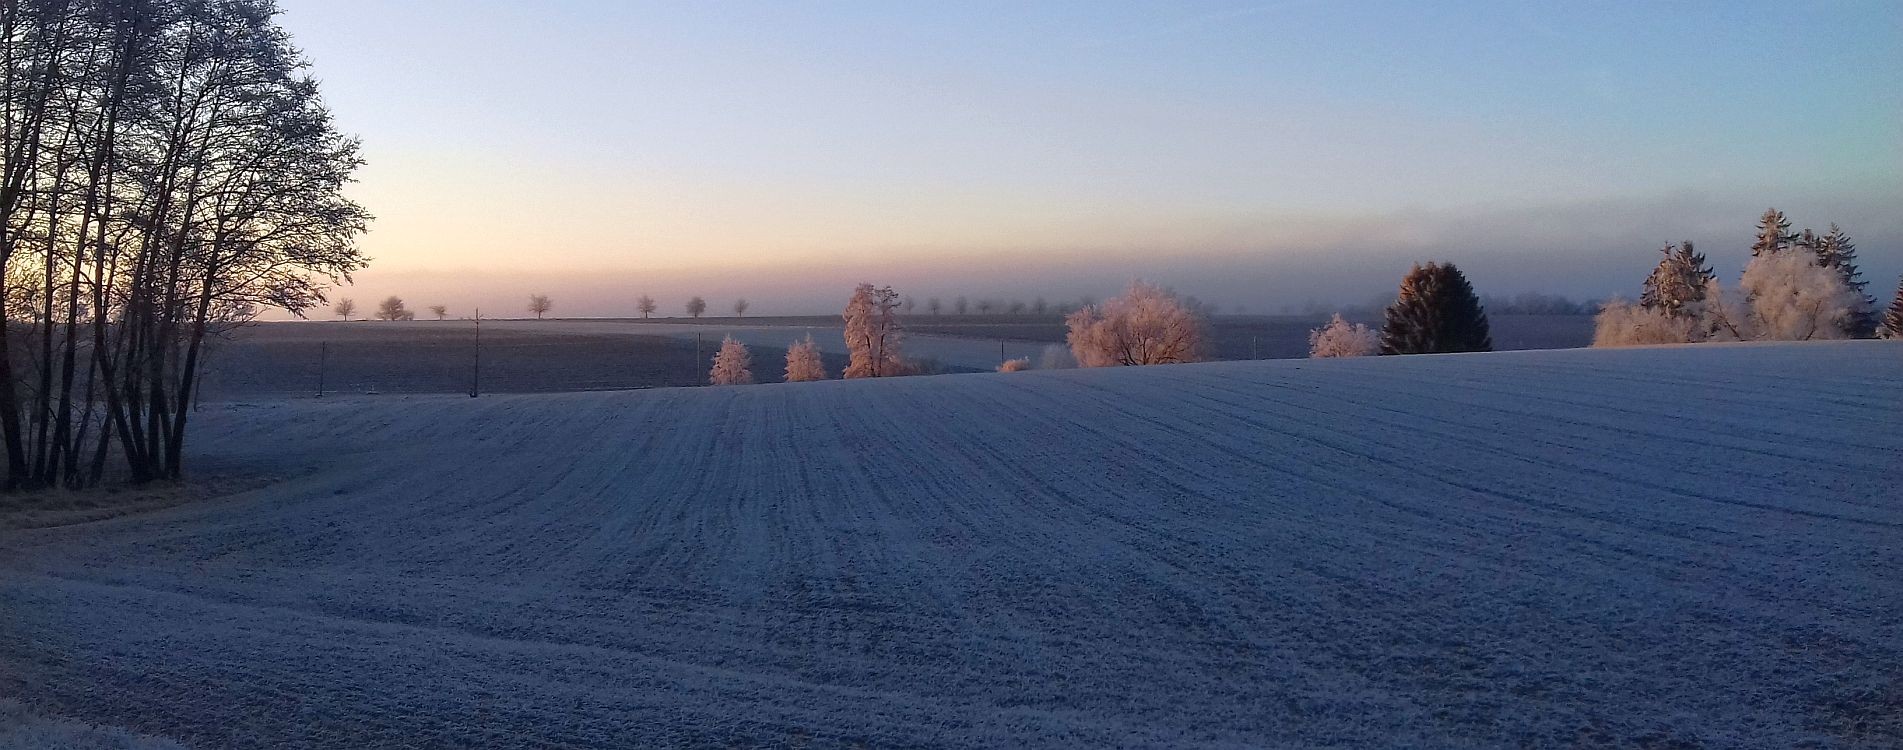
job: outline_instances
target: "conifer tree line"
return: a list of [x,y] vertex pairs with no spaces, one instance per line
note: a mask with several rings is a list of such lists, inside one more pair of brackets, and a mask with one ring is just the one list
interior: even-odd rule
[[365,265],[355,241],[370,217],[340,192],[361,163],[357,142],[338,133],[299,52],[274,20],[277,10],[270,0],[10,0],[0,3],[0,266],[6,286],[0,312],[0,430],[5,440],[7,489],[89,485],[120,469],[133,481],[180,477],[187,422],[208,339],[269,305],[300,313],[324,304],[323,288]]

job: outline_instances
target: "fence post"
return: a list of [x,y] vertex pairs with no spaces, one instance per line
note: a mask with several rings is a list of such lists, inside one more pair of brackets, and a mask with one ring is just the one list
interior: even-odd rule
[[327,342],[320,342],[320,351],[317,386],[316,398],[322,398],[324,394],[325,378],[325,371],[327,360],[327,349],[328,345]]
[[474,322],[475,327],[474,336],[474,348],[472,364],[472,380],[469,394],[471,398],[477,398],[479,394],[480,378],[480,368],[481,360],[480,356],[481,346],[480,309],[476,307]]

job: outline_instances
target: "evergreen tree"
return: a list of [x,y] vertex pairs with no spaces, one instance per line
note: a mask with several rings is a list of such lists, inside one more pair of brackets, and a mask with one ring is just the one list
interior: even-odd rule
[[1816,255],[1818,265],[1835,269],[1865,303],[1846,322],[1846,332],[1853,337],[1867,337],[1873,332],[1876,321],[1873,312],[1877,302],[1866,293],[1867,282],[1861,279],[1860,271],[1856,264],[1856,250],[1854,242],[1833,222],[1827,233],[1815,241],[1811,248]]
[[1396,301],[1388,308],[1381,336],[1381,354],[1407,354],[1492,351],[1489,325],[1483,308],[1469,283],[1455,265],[1429,262],[1426,266],[1415,265],[1401,283]]
[[1878,333],[1882,338],[1897,339],[1903,339],[1903,279],[1900,278],[1896,295],[1893,301],[1883,316]]
[[1640,302],[1644,308],[1677,317],[1697,314],[1694,304],[1704,301],[1706,284],[1714,275],[1704,256],[1695,250],[1692,242],[1688,240],[1676,245],[1668,245],[1660,251],[1664,256],[1645,282]]
[[1771,208],[1761,217],[1756,238],[1751,247],[1752,256],[1757,257],[1767,253],[1773,253],[1789,248],[1798,238],[1789,231],[1790,223],[1781,211]]

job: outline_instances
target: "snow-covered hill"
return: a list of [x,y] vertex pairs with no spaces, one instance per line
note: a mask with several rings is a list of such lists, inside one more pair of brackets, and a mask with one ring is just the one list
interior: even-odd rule
[[1903,346],[1881,342],[1262,362],[613,393],[283,401],[207,407],[198,422],[199,471],[261,470],[290,478],[260,491],[150,514],[63,528],[0,532],[0,692],[38,711],[213,747],[803,745],[820,746],[1411,745],[1896,746],[1903,742],[1903,429]]

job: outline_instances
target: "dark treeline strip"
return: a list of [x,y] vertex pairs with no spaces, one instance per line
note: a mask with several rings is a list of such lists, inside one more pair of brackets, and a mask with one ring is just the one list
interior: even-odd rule
[[117,454],[132,481],[179,477],[187,416],[209,337],[269,304],[300,312],[322,302],[322,287],[364,265],[354,242],[369,216],[340,192],[360,163],[357,142],[337,133],[298,52],[273,20],[277,10],[269,0],[0,0],[0,266],[6,286],[0,309],[0,424],[6,450],[7,489],[99,483]]

